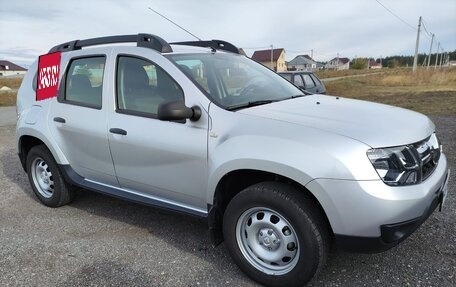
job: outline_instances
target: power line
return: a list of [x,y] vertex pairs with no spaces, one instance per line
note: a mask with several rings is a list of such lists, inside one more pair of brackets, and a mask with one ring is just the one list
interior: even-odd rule
[[408,26],[412,29],[416,31],[417,29],[413,26],[404,20],[392,11],[379,1],[377,0],[375,0],[375,1],[390,13],[402,22]]
[[432,33],[427,30],[427,25],[425,21],[424,20],[423,18],[422,21],[423,27],[428,37],[430,38],[432,37]]

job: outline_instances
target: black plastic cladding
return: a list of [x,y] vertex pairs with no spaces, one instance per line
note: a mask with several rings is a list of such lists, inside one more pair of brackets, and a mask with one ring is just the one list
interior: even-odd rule
[[[63,43],[53,47],[48,53],[59,52],[57,51],[64,52],[78,50],[84,47],[107,44],[124,43],[137,43],[138,48],[139,47],[151,48],[161,53],[168,53],[173,51],[169,43],[160,37],[155,35],[149,34],[142,33],[135,35],[122,35],[102,37],[80,40],[75,40]],[[209,40],[207,41],[198,41],[180,42],[170,43],[177,45],[182,45],[212,48],[218,50],[222,50],[239,54],[239,49],[231,43],[221,40]]]

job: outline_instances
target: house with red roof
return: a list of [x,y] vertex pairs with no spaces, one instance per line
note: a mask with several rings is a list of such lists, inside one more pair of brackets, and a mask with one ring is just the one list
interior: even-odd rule
[[367,62],[368,66],[368,69],[380,69],[382,68],[382,64],[380,59],[376,60],[372,58],[369,58]]
[[282,48],[277,48],[279,49],[275,49],[261,50],[255,51],[251,58],[257,62],[258,62],[271,69],[278,72],[287,70],[287,66],[285,60],[285,50]]

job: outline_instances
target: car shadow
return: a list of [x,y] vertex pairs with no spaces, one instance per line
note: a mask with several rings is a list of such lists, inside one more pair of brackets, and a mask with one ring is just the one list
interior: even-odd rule
[[[164,241],[168,244],[179,250],[180,254],[190,254],[198,257],[206,261],[216,270],[223,273],[229,272],[243,276],[241,280],[249,281],[248,277],[244,275],[237,267],[231,259],[223,243],[215,248],[213,248],[209,239],[207,221],[204,219],[157,208],[134,203],[86,190],[82,189],[77,191],[74,200],[66,206],[85,212],[91,216],[102,217],[110,221],[117,221],[145,230],[154,237]],[[0,163],[3,168],[3,174],[10,182],[16,184],[23,193],[28,197],[41,204],[35,195],[29,183],[28,178],[22,167],[14,149],[10,149],[0,155]],[[86,234],[80,234],[74,235],[79,237],[90,236],[98,231],[88,230]]]

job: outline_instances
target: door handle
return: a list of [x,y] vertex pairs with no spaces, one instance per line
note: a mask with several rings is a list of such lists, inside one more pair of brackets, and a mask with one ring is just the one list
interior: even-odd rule
[[55,117],[52,119],[56,122],[61,123],[66,123],[66,120],[63,118],[59,117]]
[[119,128],[110,128],[110,130],[109,130],[111,133],[123,135],[127,135],[127,131]]

